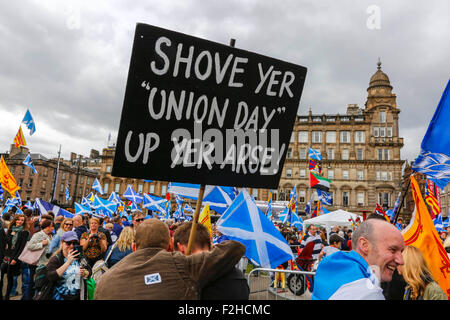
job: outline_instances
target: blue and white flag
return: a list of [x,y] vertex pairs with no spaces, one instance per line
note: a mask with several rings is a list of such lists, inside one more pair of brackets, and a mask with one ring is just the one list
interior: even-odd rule
[[142,212],[141,208],[134,202],[132,200],[131,205],[129,209],[132,212],[138,211]]
[[422,141],[420,154],[419,155],[412,166],[412,170],[418,172],[425,174],[429,179],[433,181],[443,190],[450,181],[450,95],[450,80],[449,80],[425,135]]
[[115,212],[116,212],[118,205],[117,203],[108,201],[100,198],[96,195],[94,197],[94,201],[91,208],[95,209],[96,213],[102,215],[106,215],[110,217],[112,217]]
[[84,206],[76,202],[75,203],[75,212],[76,214],[80,214],[82,215],[86,213],[91,214],[92,214],[92,212],[89,207]]
[[144,194],[144,202],[143,207],[150,211],[157,211],[165,214],[166,212],[165,208],[166,206],[167,201],[166,199],[155,196],[148,194]]
[[[306,205],[304,210],[307,215],[309,215],[311,212],[312,204],[313,202],[314,190],[313,188],[312,191],[310,199]],[[314,189],[316,190],[317,190],[319,189]]]
[[333,205],[333,199],[330,193],[327,192],[319,189],[316,189],[318,194],[319,200],[323,203],[321,204],[328,205]]
[[92,205],[92,203],[85,197],[83,197],[82,200],[81,204],[85,207],[86,207],[90,208]]
[[0,184],[0,201],[1,199],[3,202],[4,197],[3,199],[4,191],[2,187],[1,182]]
[[54,212],[55,217],[61,215],[67,218],[72,218],[75,216],[74,215],[66,210],[63,209],[56,205],[54,205],[45,201],[41,200],[40,198],[36,198],[35,201],[35,206],[39,211],[41,215],[46,214],[50,211]]
[[183,205],[182,207],[183,200],[180,196],[176,195],[175,194],[176,205],[177,203],[177,208],[173,215],[173,217],[177,219],[183,220],[185,219],[183,209]]
[[442,214],[439,214],[433,221],[433,222],[435,226],[437,231],[439,232],[444,231],[443,221],[442,218]]
[[192,207],[188,204],[186,203],[184,206],[184,212],[190,213],[194,213],[194,211]]
[[278,214],[278,217],[282,223],[286,223],[289,224],[291,219],[291,216],[289,214],[289,209],[287,206],[283,211]]
[[393,212],[392,210],[392,215],[390,215],[391,220],[391,224],[392,223],[399,206],[400,206],[400,204],[402,192],[399,192],[398,196],[394,205]]
[[116,192],[112,192],[109,198],[108,197],[108,201],[113,201],[119,204],[122,204],[122,201],[120,197]]
[[131,185],[128,185],[126,190],[123,195],[125,198],[137,204],[141,203],[143,200],[143,196],[139,194],[134,191]]
[[67,201],[71,199],[69,192],[69,188],[66,184],[65,191],[65,200]]
[[27,203],[23,206],[28,209],[33,210],[34,207],[32,203],[30,202],[32,201],[27,201]]
[[291,221],[292,221],[291,223],[292,227],[296,227],[299,230],[303,230],[303,221],[301,217],[296,213],[295,212],[292,214]]
[[23,214],[23,212],[20,208],[16,206],[15,209],[16,207],[16,214]]
[[312,159],[321,161],[322,160],[322,156],[321,155],[320,150],[316,150],[316,149],[309,148],[309,158]]
[[219,219],[217,222],[217,229],[231,240],[235,240],[241,242],[246,248],[246,257],[256,265],[267,268],[275,268],[285,262],[294,258],[290,246],[273,224],[256,205],[245,188],[235,199],[231,205]]
[[15,198],[8,198],[5,203],[6,206],[15,206],[19,205],[19,201]]
[[97,178],[96,178],[93,183],[92,188],[93,189],[102,195],[104,194],[103,189],[100,183]]
[[449,224],[449,219],[448,217],[445,219],[443,219],[442,224],[444,229],[448,228]]
[[34,166],[33,162],[31,158],[31,156],[29,153],[23,162],[23,164],[24,164],[32,169],[32,172],[35,174],[39,173],[38,172]]
[[22,121],[22,123],[25,123],[26,127],[30,130],[29,135],[30,133],[30,137],[35,131],[36,130],[34,121],[29,110],[27,108],[27,111]]
[[166,203],[165,210],[165,217],[166,219],[170,219],[171,217],[171,202],[169,199]]
[[16,191],[14,197],[15,195],[15,199],[13,200],[14,202],[17,206],[21,206],[22,202],[21,197],[19,191]]

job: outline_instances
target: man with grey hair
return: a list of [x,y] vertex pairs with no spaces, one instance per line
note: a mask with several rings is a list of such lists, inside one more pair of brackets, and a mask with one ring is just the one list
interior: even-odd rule
[[324,259],[319,266],[316,273],[312,300],[385,300],[379,285],[380,281],[387,282],[391,281],[394,271],[400,265],[404,264],[402,253],[405,246],[403,237],[398,229],[386,221],[378,219],[368,219],[359,225],[353,234],[353,250],[349,252],[338,252]]

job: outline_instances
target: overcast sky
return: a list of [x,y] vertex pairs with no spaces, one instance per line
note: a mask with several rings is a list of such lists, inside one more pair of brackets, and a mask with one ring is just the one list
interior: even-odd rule
[[401,159],[413,160],[419,154],[420,144],[450,75],[450,27],[449,23],[450,1],[380,1],[372,0],[290,1],[242,0],[174,1],[166,0],[100,1],[22,0],[13,2],[1,1],[0,9],[0,152],[8,151],[28,107],[36,123],[36,132],[31,138],[23,125],[24,134],[31,152],[55,158],[61,143],[64,159],[74,152],[88,156],[91,148],[101,151],[105,146],[110,132],[115,142],[118,130],[136,23],[141,22],[225,44],[232,38],[236,39],[236,47],[307,67],[308,71],[298,114],[306,114],[310,106],[314,113],[345,113],[347,104],[354,103],[364,107],[370,77],[375,73],[377,60],[381,58],[383,71],[389,76],[400,110],[400,136],[406,138]]

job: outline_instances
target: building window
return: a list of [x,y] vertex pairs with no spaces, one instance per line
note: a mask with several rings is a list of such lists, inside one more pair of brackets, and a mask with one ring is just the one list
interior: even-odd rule
[[347,191],[343,191],[342,195],[343,205],[344,207],[348,207],[349,205],[349,192]]
[[380,123],[385,123],[386,121],[386,112],[384,111],[380,111]]
[[315,143],[321,143],[322,141],[322,132],[320,131],[312,131],[312,142]]
[[120,193],[120,183],[116,183],[115,186],[115,191],[116,193]]
[[343,143],[350,143],[350,131],[341,131],[340,133],[341,137],[340,142]]
[[334,170],[328,170],[328,179],[334,179]]
[[155,185],[153,184],[151,185],[150,186],[150,193],[154,194],[155,189]]
[[252,191],[252,195],[255,200],[257,200],[258,196],[258,190],[257,188],[253,188]]
[[109,183],[104,183],[104,185],[103,189],[104,193],[108,193],[109,191]]
[[291,178],[292,176],[292,169],[288,168],[287,170],[286,168],[286,176],[287,178]]
[[306,170],[305,169],[301,169],[300,172],[300,176],[301,178],[305,178],[306,176]]
[[360,206],[364,206],[364,192],[358,192],[357,195],[357,205]]
[[28,187],[31,188],[33,183],[33,179],[29,179]]
[[356,157],[357,155],[357,160],[363,160],[364,156],[363,158],[363,150],[362,148],[358,148],[357,150]]
[[161,190],[162,190],[161,193],[162,196],[166,196],[167,190],[167,186],[166,185],[162,185]]
[[386,160],[390,160],[390,150],[388,149],[384,149],[384,159]]
[[306,197],[306,192],[304,190],[300,190],[299,193],[299,199],[298,197],[299,203],[305,203]]
[[383,149],[378,149],[378,160],[382,160],[383,158]]
[[349,178],[349,171],[347,170],[343,170],[342,173],[342,178],[346,180],[350,179]]
[[83,183],[84,179],[84,176],[81,176],[80,179],[80,183]]
[[387,132],[387,136],[389,137],[392,137],[393,135],[392,127],[388,127],[386,128]]
[[376,173],[376,179],[378,182],[381,178],[380,172],[378,170]]
[[138,192],[141,193],[143,192],[143,184],[139,184],[138,187]]
[[290,148],[289,147],[287,153],[286,157],[289,159],[293,158],[292,157],[292,149]]
[[308,131],[299,131],[298,136],[298,142],[303,143],[308,143]]
[[384,171],[382,172],[381,173],[381,180],[383,181],[387,181],[387,173],[388,172]]
[[348,160],[349,158],[349,150],[347,149],[343,149],[342,152],[342,160]]
[[379,128],[380,132],[380,137],[385,137],[386,135],[386,129],[385,127],[381,127]]
[[60,188],[60,192],[63,192],[64,190],[64,185],[65,184],[61,183]]
[[358,170],[357,173],[357,180],[363,180],[364,178],[364,172],[362,170]]
[[66,173],[64,172],[63,172],[61,178],[63,181],[66,177]]
[[111,165],[107,165],[106,168],[106,172],[109,173],[111,172]]
[[365,143],[365,132],[363,131],[355,131],[355,143]]
[[336,143],[336,131],[327,131],[326,134],[326,142],[329,143]]
[[378,194],[378,202],[381,206],[385,208],[389,207],[390,199],[390,194],[385,192],[383,192]]
[[329,148],[327,151],[327,159],[329,160],[333,160],[334,158],[334,150],[333,148]]
[[15,170],[15,167],[11,167],[10,170],[11,174],[14,174]]
[[300,150],[299,155],[300,159],[306,159],[307,155],[307,149],[305,148],[300,148]]
[[374,127],[374,137],[379,137],[379,128],[378,127]]
[[25,166],[21,166],[21,174],[24,174],[25,172]]
[[44,189],[46,188],[46,180],[43,180],[42,183],[41,188]]

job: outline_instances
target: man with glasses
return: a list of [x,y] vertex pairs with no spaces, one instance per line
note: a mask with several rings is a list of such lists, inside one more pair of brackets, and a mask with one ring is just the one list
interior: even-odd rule
[[132,216],[132,224],[134,232],[136,233],[136,230],[139,225],[145,220],[144,217],[143,213],[136,211]]

